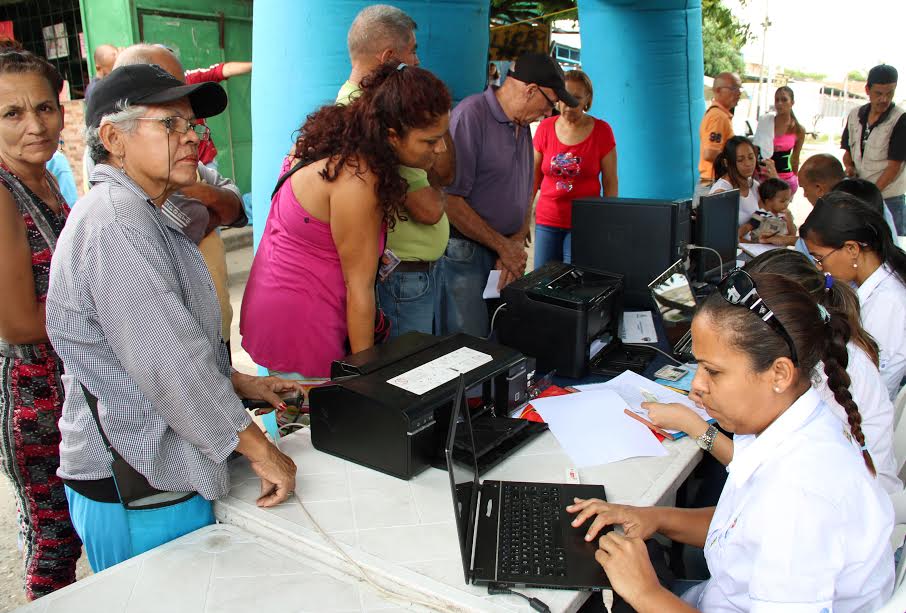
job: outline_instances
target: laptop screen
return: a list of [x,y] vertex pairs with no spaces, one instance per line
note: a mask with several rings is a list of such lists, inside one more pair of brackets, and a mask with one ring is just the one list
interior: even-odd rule
[[696,299],[684,269],[683,262],[679,260],[649,284],[656,305],[660,313],[671,344],[675,345],[690,328],[696,305]]
[[[474,523],[479,487],[477,464],[474,453],[474,439],[471,425],[470,414],[465,396],[464,378],[460,374],[452,407],[449,429],[445,447],[446,461],[450,482],[454,507],[454,512],[460,544],[465,581],[469,584],[472,558]],[[469,465],[454,460],[454,446],[458,432],[464,428],[470,441]]]

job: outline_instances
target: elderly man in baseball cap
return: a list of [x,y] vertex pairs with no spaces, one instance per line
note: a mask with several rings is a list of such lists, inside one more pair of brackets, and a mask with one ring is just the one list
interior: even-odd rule
[[438,262],[443,285],[435,334],[462,332],[483,337],[489,334],[489,320],[487,306],[482,296],[490,271],[500,270],[499,288],[524,274],[527,258],[525,248],[529,233],[533,176],[534,149],[529,124],[552,114],[558,100],[573,108],[579,104],[566,90],[562,68],[546,54],[528,53],[518,58],[500,87],[491,86],[483,92],[466,98],[452,111],[450,126],[456,152],[456,173],[454,182],[447,189],[447,213],[451,224],[450,237],[445,254]]

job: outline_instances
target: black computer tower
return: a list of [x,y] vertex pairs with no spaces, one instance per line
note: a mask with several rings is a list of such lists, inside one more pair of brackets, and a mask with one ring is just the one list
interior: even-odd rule
[[652,308],[648,284],[676,261],[686,257],[686,246],[690,240],[691,199],[677,201],[621,198],[582,198],[573,201],[572,218],[572,264],[624,275],[624,305],[627,310],[644,310]]

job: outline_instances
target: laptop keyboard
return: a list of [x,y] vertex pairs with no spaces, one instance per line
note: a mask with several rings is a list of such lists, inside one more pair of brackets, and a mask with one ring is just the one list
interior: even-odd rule
[[501,574],[523,576],[566,577],[566,557],[561,534],[561,518],[563,511],[560,488],[522,484],[506,484],[502,486],[502,506],[501,510],[498,561]]

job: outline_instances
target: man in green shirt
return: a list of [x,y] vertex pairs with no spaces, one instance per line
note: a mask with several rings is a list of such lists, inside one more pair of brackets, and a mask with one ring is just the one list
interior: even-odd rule
[[[405,206],[408,220],[398,220],[393,230],[388,233],[387,247],[402,261],[388,278],[377,282],[378,305],[392,321],[391,336],[397,336],[412,330],[433,334],[435,317],[439,302],[438,280],[434,272],[434,263],[444,254],[449,236],[449,224],[445,211],[445,196],[440,187],[451,182],[454,167],[452,141],[445,136],[448,154],[440,159],[430,173],[422,169],[400,166],[399,173],[409,184]],[[379,65],[393,58],[414,66],[418,65],[415,34],[416,24],[404,11],[388,5],[372,5],[361,10],[348,31],[348,46],[352,68],[349,78],[340,89],[336,100],[338,104],[348,103],[358,93],[361,80]]]

